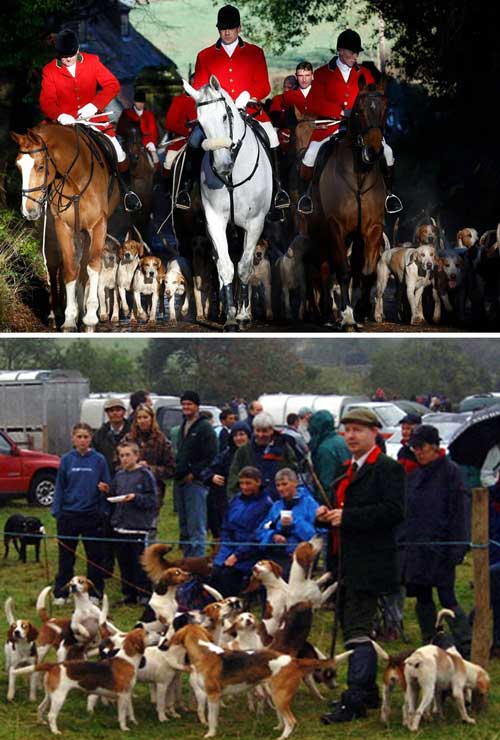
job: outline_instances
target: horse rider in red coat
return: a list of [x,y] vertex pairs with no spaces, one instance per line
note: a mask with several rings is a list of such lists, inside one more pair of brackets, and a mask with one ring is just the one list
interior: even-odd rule
[[159,161],[156,147],[158,143],[158,129],[155,117],[153,112],[146,108],[146,96],[144,91],[140,90],[135,90],[134,96],[133,106],[124,110],[121,115],[128,120],[139,125],[142,136],[142,142],[144,146],[148,151],[155,166]]
[[[359,53],[363,50],[359,34],[348,28],[338,36],[337,43],[338,56],[331,59],[329,63],[316,70],[308,101],[309,111],[322,119],[330,119],[317,124],[308,147],[303,158],[300,172],[303,190],[311,182],[314,166],[320,147],[327,141],[339,134],[342,119],[349,117],[359,91],[359,78],[363,75],[367,84],[374,84],[375,81],[369,68],[358,64]],[[402,205],[398,197],[393,195],[391,189],[393,176],[394,160],[392,149],[384,140],[384,155],[386,166],[385,178],[388,195],[386,206],[389,212],[395,212],[402,209]],[[309,187],[298,202],[298,212],[305,214],[312,214],[313,206]]]
[[[290,206],[290,200],[287,193],[281,188],[277,155],[279,142],[276,132],[269,118],[263,109],[260,102],[267,97],[270,91],[270,86],[267,65],[263,51],[260,47],[244,41],[240,38],[241,23],[239,10],[235,6],[227,5],[218,10],[217,25],[219,32],[219,39],[215,44],[199,52],[196,60],[193,87],[198,89],[207,84],[211,75],[215,75],[223,88],[235,102],[244,91],[250,94],[250,101],[246,108],[248,114],[258,121],[268,136],[271,148],[274,176],[277,186],[273,207],[282,209]],[[181,192],[178,197],[177,206],[181,197],[188,194]]]
[[271,105],[269,111],[270,116],[273,123],[278,129],[278,136],[282,145],[286,147],[290,139],[290,128],[295,126],[297,122],[295,117],[291,112],[292,108],[296,110],[302,115],[307,116],[309,112],[309,96],[312,86],[312,82],[314,77],[312,64],[307,61],[302,61],[296,66],[295,78],[297,82],[296,86],[285,89],[285,86],[282,94],[274,97]]
[[167,143],[167,149],[165,159],[163,165],[166,177],[170,176],[171,171],[177,158],[186,147],[195,122],[197,118],[196,102],[188,93],[184,92],[174,97],[171,102],[165,118],[164,127],[166,132],[175,135]]
[[86,53],[80,53],[78,37],[72,29],[64,28],[56,35],[55,47],[58,57],[43,67],[40,100],[41,110],[47,118],[62,125],[87,124],[104,133],[111,142],[115,150],[118,164],[118,178],[124,192],[124,206],[127,211],[135,211],[142,207],[141,201],[135,193],[129,189],[123,181],[123,174],[128,172],[128,162],[108,117],[102,112],[120,90],[120,84],[116,78],[100,61],[97,55]]

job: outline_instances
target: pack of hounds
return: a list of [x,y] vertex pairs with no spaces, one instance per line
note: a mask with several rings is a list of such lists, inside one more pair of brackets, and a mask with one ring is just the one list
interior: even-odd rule
[[[136,723],[132,693],[137,682],[147,682],[159,722],[165,722],[189,710],[183,698],[182,676],[187,673],[190,697],[200,723],[206,727],[204,737],[216,736],[220,709],[227,706],[225,696],[245,692],[250,712],[276,711],[281,740],[289,736],[297,723],[290,706],[302,681],[318,702],[324,699],[319,687],[336,688],[336,667],[353,652],[349,650],[328,659],[309,638],[315,612],[330,603],[337,587],[328,572],[316,580],[311,575],[321,548],[321,537],[300,543],[295,550],[288,583],[282,577],[281,567],[269,559],[256,562],[246,594],[263,587],[267,595],[263,620],[244,610],[241,596],[223,598],[213,587],[203,586],[215,600],[203,608],[179,612],[176,595],[179,587],[195,575],[202,578],[209,573],[209,558],[166,559],[170,546],[158,544],[146,548],[142,557],[143,566],[155,587],[143,620],[124,632],[110,621],[108,600],[105,594],[99,607],[89,595],[93,587],[86,577],[76,576],[67,584],[74,603],[71,617],[50,617],[45,602],[52,587],[42,588],[35,606],[42,626],[37,628],[28,620],[16,619],[11,596],[4,603],[9,628],[5,648],[8,682],[7,701],[15,701],[17,676],[29,677],[29,700],[35,702],[42,676],[45,694],[38,708],[38,721],[43,722],[46,711],[51,733],[60,734],[56,720],[70,690],[79,689],[87,694],[87,712],[103,711],[96,705],[116,703],[120,728],[128,731],[128,722]],[[441,626],[444,610],[439,615],[435,641],[409,654],[391,657],[374,641],[375,650],[384,659],[382,721],[389,722],[391,692],[397,684],[405,691],[403,722],[410,730],[417,731],[422,717],[442,712],[443,699],[451,693],[464,722],[475,723],[468,710],[473,693],[485,701],[490,683],[488,672],[461,657]],[[53,648],[57,662],[47,662],[46,655]]]
[[[403,323],[417,325],[432,321],[435,325],[443,321],[460,326],[490,327],[500,321],[500,226],[481,235],[473,228],[464,228],[457,232],[454,246],[445,242],[441,229],[431,220],[416,227],[412,241],[399,243],[394,235],[395,246],[391,247],[388,237],[384,234],[384,249],[378,262],[373,300],[374,321],[378,323],[385,321],[384,298],[390,277],[394,278],[397,319]],[[218,280],[210,239],[203,236],[192,237],[189,258],[178,255],[165,243],[170,259],[152,255],[138,230],[132,227],[121,243],[111,235],[107,236],[99,279],[99,318],[101,322],[139,321],[154,325],[157,320],[179,321],[184,320],[219,321],[225,310],[219,299]],[[250,297],[254,317],[267,321],[321,321],[324,308],[321,270],[310,261],[311,241],[300,233],[288,245],[278,244],[271,229],[256,245],[250,282]],[[340,322],[340,288],[333,275],[329,289],[332,315]]]

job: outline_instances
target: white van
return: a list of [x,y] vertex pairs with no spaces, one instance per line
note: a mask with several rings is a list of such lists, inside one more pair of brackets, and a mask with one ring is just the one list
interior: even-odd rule
[[298,394],[294,395],[282,393],[276,394],[264,394],[260,396],[258,400],[262,405],[264,410],[272,416],[276,425],[286,425],[286,418],[289,413],[297,413],[303,407],[308,407],[314,412],[322,410],[327,410],[331,412],[334,417],[336,426],[338,426],[340,418],[344,412],[344,408],[351,403],[364,403],[370,400],[367,396],[329,395],[320,395]]
[[[127,407],[127,417],[131,412],[129,401],[130,393],[110,392],[108,393],[91,393],[88,398],[82,400],[80,408],[80,422],[84,422],[89,424],[93,430],[99,429],[108,419],[104,409],[104,403],[109,398],[118,398],[124,401]],[[175,406],[180,407],[180,397],[176,396],[162,396],[151,394],[153,405],[156,413],[161,406]]]

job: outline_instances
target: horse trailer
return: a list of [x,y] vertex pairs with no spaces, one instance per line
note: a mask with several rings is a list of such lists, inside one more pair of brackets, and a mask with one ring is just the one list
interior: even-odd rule
[[0,429],[4,430],[21,447],[29,449],[37,449],[54,454],[61,455],[71,447],[71,428],[79,421],[81,401],[89,395],[89,381],[77,371],[69,370],[23,370],[19,371],[0,371]]

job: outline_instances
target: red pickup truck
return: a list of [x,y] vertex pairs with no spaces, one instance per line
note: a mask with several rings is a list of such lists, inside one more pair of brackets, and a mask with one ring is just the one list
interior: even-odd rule
[[53,500],[57,470],[60,464],[59,456],[36,450],[26,450],[21,448],[4,432],[0,430],[0,497],[27,497],[29,502],[41,506],[50,506]]

